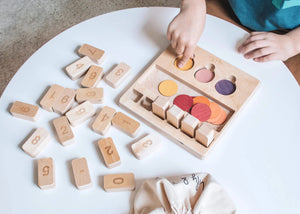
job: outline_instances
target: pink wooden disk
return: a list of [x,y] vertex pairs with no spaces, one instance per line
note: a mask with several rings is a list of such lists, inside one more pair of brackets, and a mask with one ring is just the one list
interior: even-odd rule
[[174,99],[173,104],[175,105],[182,109],[184,111],[189,111],[190,109],[193,105],[193,98],[191,96],[187,95],[179,95]]
[[200,69],[196,72],[195,77],[198,81],[205,83],[210,82],[214,77],[214,72],[211,71],[211,70],[203,68],[204,69]]
[[204,122],[208,120],[210,118],[211,114],[211,110],[209,106],[203,103],[199,103],[197,104],[196,104],[192,107],[191,111],[191,115],[192,115],[198,119],[202,122]]

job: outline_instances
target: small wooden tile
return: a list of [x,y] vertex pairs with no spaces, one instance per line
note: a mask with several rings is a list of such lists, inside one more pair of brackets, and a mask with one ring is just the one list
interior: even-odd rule
[[59,141],[63,146],[67,146],[75,143],[75,140],[73,132],[67,119],[67,117],[63,116],[58,118],[57,118],[53,120],[53,124],[55,128]]
[[137,133],[138,132],[140,127],[140,123],[137,121],[128,116],[121,112],[119,112],[115,114],[112,120],[112,125],[119,129],[127,134],[132,137],[135,137]]
[[98,146],[100,150],[106,165],[108,168],[112,168],[120,165],[121,163],[120,157],[113,141],[111,137],[103,139],[102,139],[98,141]]
[[50,133],[45,129],[43,128],[39,128],[35,130],[35,131],[26,141],[22,146],[22,148],[25,152],[26,153],[32,157],[35,157],[44,149],[51,139]]
[[80,158],[72,160],[72,168],[76,186],[79,190],[86,189],[92,187],[92,183],[88,166],[86,158]]
[[90,57],[91,59],[96,61],[99,64],[103,62],[105,56],[105,52],[102,50],[87,44],[83,44],[78,51],[79,54],[82,55]]
[[72,89],[66,88],[65,88],[58,99],[56,101],[53,105],[53,110],[57,113],[61,114],[65,114],[69,109],[71,109],[75,101],[75,99],[76,91]]
[[195,130],[201,122],[196,118],[193,116],[189,114],[187,114],[185,118],[182,120],[181,125],[181,130],[188,135],[193,138],[195,135]]
[[170,105],[170,102],[168,98],[163,97],[159,96],[152,104],[152,109],[153,113],[157,115],[163,119],[167,118],[166,117],[166,112]]
[[53,110],[52,106],[60,96],[64,89],[65,88],[56,84],[55,84],[51,86],[40,102],[40,106],[44,109],[50,112],[54,111]]
[[107,192],[129,191],[133,191],[135,188],[135,181],[134,174],[132,173],[126,173],[122,174],[115,174],[105,175],[104,178],[104,190]]
[[72,126],[76,126],[84,122],[90,118],[95,114],[95,109],[93,105],[88,101],[87,101],[83,103],[70,110],[70,111],[66,113],[66,117],[67,117],[69,121]]
[[30,104],[18,101],[15,101],[10,109],[10,113],[15,117],[31,121],[36,121],[39,117],[39,107],[35,105]]
[[91,59],[87,56],[86,56],[84,57],[83,57],[66,67],[66,71],[70,78],[74,80],[79,78],[83,75],[85,74],[85,73],[93,63]]
[[78,88],[76,94],[76,99],[78,103],[81,103],[85,101],[89,101],[94,104],[98,104],[103,103],[103,88]]
[[55,179],[55,174],[54,163],[52,158],[44,158],[38,160],[38,186],[42,189],[48,189],[53,188],[56,186]]
[[142,159],[158,151],[161,147],[161,142],[158,136],[153,134],[150,134],[145,137],[141,139],[137,142],[133,144],[132,145],[131,147],[134,154],[138,159]]
[[215,135],[215,130],[211,128],[206,124],[202,124],[196,131],[196,137],[195,135],[196,140],[205,146],[208,147],[214,139]]
[[101,110],[99,114],[92,125],[92,129],[96,132],[102,135],[104,135],[107,133],[111,126],[111,122],[115,113],[116,113],[116,110],[110,107],[106,106],[104,106],[102,110]]
[[105,80],[107,83],[109,85],[114,88],[117,88],[126,78],[129,74],[130,66],[122,62],[113,69],[109,74],[105,76]]
[[89,68],[89,69],[81,82],[81,85],[84,87],[92,88],[93,87],[97,87],[97,86],[102,78],[103,76],[103,69],[104,68],[93,65]]
[[180,126],[181,120],[183,119],[184,115],[185,112],[182,109],[175,105],[172,106],[172,107],[167,110],[167,121],[171,124],[177,128],[181,127]]

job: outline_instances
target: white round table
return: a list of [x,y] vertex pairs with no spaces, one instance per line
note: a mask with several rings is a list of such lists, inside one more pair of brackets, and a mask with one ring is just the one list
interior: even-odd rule
[[[76,144],[65,148],[57,140],[50,121],[59,115],[41,109],[41,118],[36,122],[31,122],[12,117],[9,111],[10,104],[17,100],[37,105],[47,86],[57,84],[74,89],[80,87],[80,82],[71,80],[64,71],[64,67],[79,58],[75,50],[85,42],[106,51],[107,57],[103,65],[105,72],[110,70],[114,65],[124,61],[132,67],[130,77],[117,89],[112,89],[103,80],[98,86],[104,88],[105,102],[98,107],[107,105],[129,114],[117,105],[117,97],[125,87],[153,61],[169,44],[166,38],[167,25],[180,10],[173,8],[136,8],[109,13],[93,18],[77,25],[60,34],[47,43],[28,59],[16,74],[7,87],[0,100],[0,128],[1,132],[0,149],[0,213],[29,213],[33,214],[60,213],[96,213],[129,213],[135,192],[126,192],[108,193],[103,190],[103,175],[107,174],[131,172],[135,174],[137,188],[145,179],[160,176],[182,175],[197,172],[208,172],[222,185],[234,202],[239,213],[297,213],[300,209],[300,154],[300,122],[300,89],[285,65],[281,62],[257,63],[243,58],[236,50],[237,44],[247,33],[236,26],[212,16],[208,15],[205,30],[198,45],[235,66],[261,80],[261,86],[220,142],[204,161],[198,159],[162,135],[163,147],[161,151],[144,160],[137,160],[131,152],[130,145],[135,140],[112,127],[107,136],[113,137],[122,161],[121,166],[111,169],[106,168],[96,148],[95,142],[103,137],[91,130],[89,121],[73,129],[76,137]],[[30,132],[37,127],[43,127],[49,130],[52,136],[52,140],[47,147],[37,158],[33,159],[22,151],[21,146]],[[56,188],[49,190],[41,190],[37,185],[36,167],[38,158],[53,157],[56,169]],[[91,189],[80,191],[75,187],[69,161],[79,157],[86,157],[89,165],[93,185]],[[158,133],[142,122],[142,130],[136,139],[147,133]]]

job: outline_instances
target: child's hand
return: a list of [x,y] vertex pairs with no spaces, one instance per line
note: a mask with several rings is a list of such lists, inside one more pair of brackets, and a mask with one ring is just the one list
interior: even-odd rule
[[171,41],[171,45],[174,49],[178,55],[182,56],[181,60],[178,63],[178,67],[183,67],[186,63],[193,55],[198,41],[203,31],[205,23],[206,8],[204,0],[189,0],[187,1],[182,1],[181,11],[173,20],[169,25],[167,33],[167,40]]
[[288,34],[282,35],[277,34],[268,32],[252,32],[249,37],[238,49],[239,52],[243,54],[246,59],[252,59],[257,62],[265,62],[275,60],[280,60],[284,61],[296,54],[295,46],[294,41]]

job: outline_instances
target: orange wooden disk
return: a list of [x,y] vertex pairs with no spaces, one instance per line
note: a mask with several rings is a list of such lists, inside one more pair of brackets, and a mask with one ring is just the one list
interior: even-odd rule
[[218,118],[221,113],[221,108],[218,104],[214,102],[210,102],[210,105],[209,106],[211,110],[211,115],[209,119],[206,121],[210,123],[214,121]]
[[193,103],[194,105],[198,103],[202,103],[207,105],[210,106],[210,101],[208,100],[209,99],[203,96],[198,96],[193,98]]
[[221,111],[219,115],[216,119],[211,122],[212,124],[216,125],[220,125],[225,122],[225,121],[227,117],[227,113],[221,108]]

